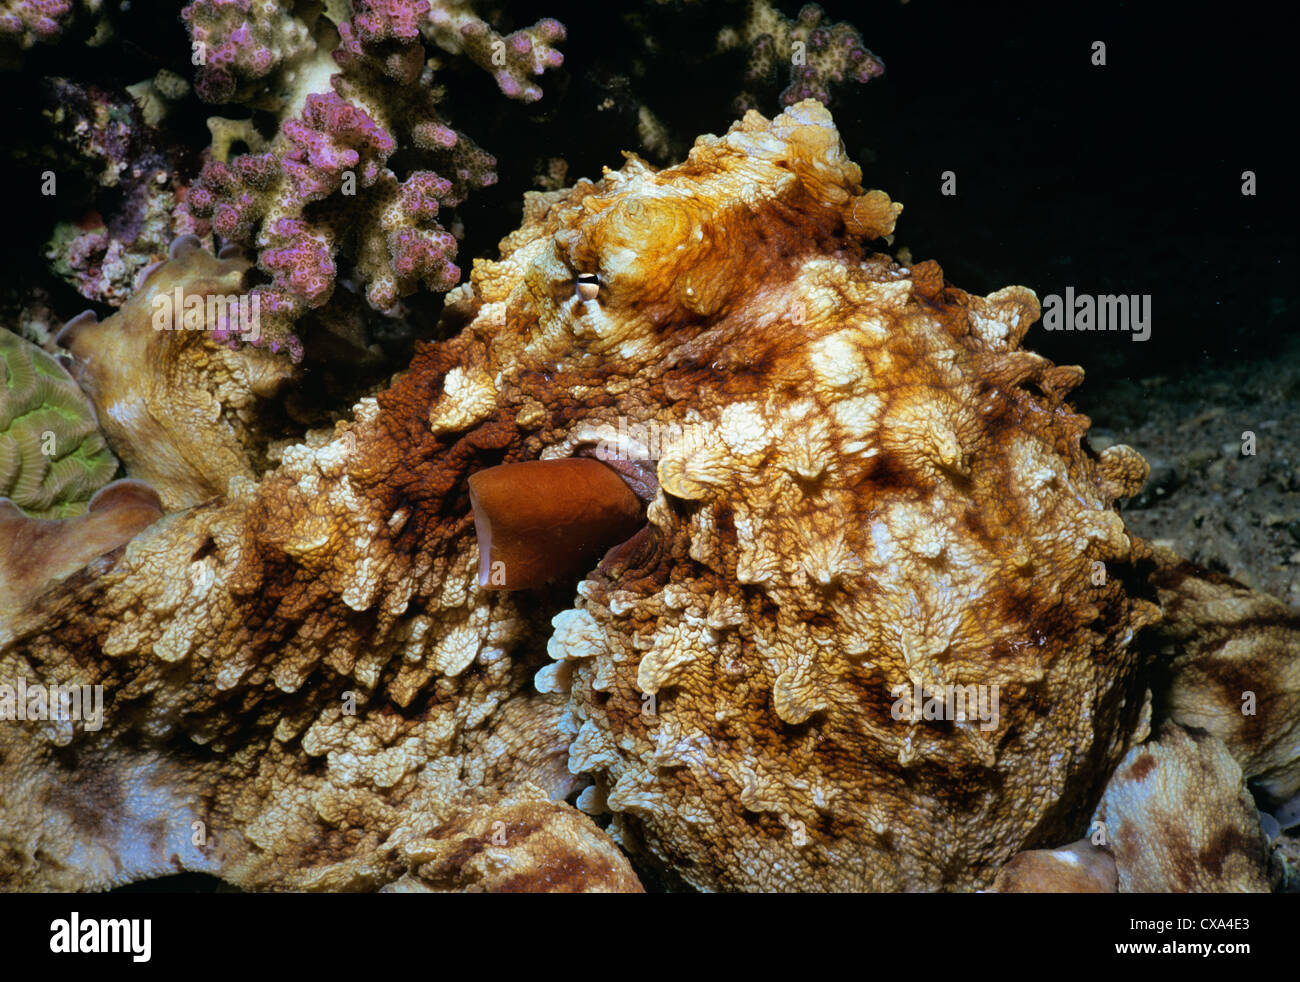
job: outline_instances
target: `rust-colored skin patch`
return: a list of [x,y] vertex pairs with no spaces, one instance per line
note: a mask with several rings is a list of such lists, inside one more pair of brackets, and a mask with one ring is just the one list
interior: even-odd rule
[[[1157,620],[1149,548],[1125,532],[1113,500],[1137,491],[1146,468],[1128,447],[1096,455],[1081,442],[1089,423],[1063,400],[1083,376],[1018,347],[1039,309],[1031,291],[1013,286],[981,299],[948,285],[934,262],[903,268],[865,244],[892,231],[899,206],[863,186],[825,109],[805,101],[771,121],[751,112],[724,137],[701,137],[686,163],[658,173],[635,156],[597,182],[526,197],[524,224],[447,299],[445,342],[420,347],[408,371],[328,433],[312,433],[259,481],[235,477],[223,494],[152,525],[120,551],[55,584],[15,619],[0,652],[0,675],[105,684],[106,725],[59,743],[37,726],[0,728],[0,883],[11,888],[95,888],[183,868],[210,871],[246,889],[573,888],[585,878],[630,889],[596,825],[560,803],[572,846],[499,875],[482,837],[536,792],[553,802],[579,791],[583,810],[612,813],[611,833],[626,850],[700,889],[983,889],[1017,851],[1077,840],[1109,776],[1142,729],[1146,677],[1136,633]],[[645,526],[579,582],[524,594],[480,588],[468,478],[493,465],[584,455],[640,461],[658,476]],[[998,716],[990,721],[896,719],[894,691],[918,684],[999,686]],[[89,766],[116,792],[97,831],[56,791]]]

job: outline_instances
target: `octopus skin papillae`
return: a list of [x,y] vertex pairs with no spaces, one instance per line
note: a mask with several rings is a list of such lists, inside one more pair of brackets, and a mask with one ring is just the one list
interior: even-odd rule
[[[420,345],[409,369],[326,432],[313,431],[264,469],[241,462],[171,487],[162,474],[152,512],[104,549],[44,578],[4,560],[14,592],[0,621],[0,676],[105,686],[103,729],[67,722],[0,726],[0,884],[9,889],[99,889],[183,870],[207,872],[246,890],[635,890],[648,883],[706,890],[974,890],[1009,884],[1013,858],[1082,841],[1113,888],[1140,888],[1153,868],[1169,888],[1214,888],[1204,855],[1182,855],[1217,821],[1175,801],[1188,753],[1216,762],[1205,781],[1254,816],[1243,780],[1279,803],[1295,796],[1296,617],[1279,603],[1196,569],[1127,532],[1115,503],[1141,488],[1147,466],[1131,447],[1092,451],[1067,395],[1084,377],[1020,347],[1040,311],[1034,293],[1016,285],[979,298],[950,285],[933,260],[904,266],[880,252],[902,207],[863,186],[827,110],[808,100],[769,120],[751,111],[724,136],[701,136],[685,162],[659,172],[635,156],[597,181],[526,197],[523,224],[447,298],[439,342]],[[635,494],[636,524],[570,575],[512,590],[482,582],[470,478],[494,466],[572,458],[606,458]],[[895,691],[916,686],[997,686],[998,721],[895,718]],[[244,268],[181,248],[110,323],[128,333],[155,291]],[[1264,841],[1257,817],[1224,846],[1236,883],[1257,888]],[[130,424],[107,433],[119,458],[147,470],[168,439],[165,419],[134,449]],[[521,479],[493,490],[498,517],[564,490]],[[100,402],[126,397],[100,376],[94,330],[70,342]],[[1136,807],[1183,808],[1181,825],[1159,841],[1128,817]],[[1250,678],[1264,710],[1236,719],[1223,678]],[[237,426],[223,431],[221,460],[238,458]],[[574,492],[575,529],[592,503]]]

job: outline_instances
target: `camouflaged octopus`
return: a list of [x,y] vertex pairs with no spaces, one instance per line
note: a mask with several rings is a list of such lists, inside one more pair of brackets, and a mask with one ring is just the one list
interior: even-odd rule
[[[72,341],[102,416],[122,423],[109,441],[125,462],[183,456],[184,488],[225,487],[193,497],[159,486],[168,513],[42,580],[10,552],[0,573],[25,591],[0,621],[0,677],[104,685],[104,728],[63,721],[0,724],[0,883],[9,889],[100,888],[180,870],[207,871],[246,889],[640,889],[632,864],[656,883],[713,890],[1156,889],[1264,888],[1265,836],[1244,782],[1274,804],[1295,798],[1299,648],[1296,616],[1281,604],[1182,563],[1127,532],[1114,502],[1139,490],[1148,469],[1132,448],[1089,449],[1087,420],[1064,400],[1084,375],[1019,347],[1039,311],[1033,292],[1015,286],[978,298],[949,285],[933,261],[903,267],[866,244],[891,234],[900,206],[864,187],[825,108],[806,100],[770,121],[751,111],[723,137],[700,137],[685,163],[659,172],[635,156],[597,182],[526,196],[524,224],[448,298],[442,342],[421,346],[408,370],[328,432],[313,432],[261,468],[229,463],[240,447],[217,402],[176,433],[157,391],[132,403],[148,439],[132,446],[133,414],[113,411],[129,388],[86,337]],[[899,716],[897,695],[920,686],[986,687],[999,695],[994,718]],[[157,291],[216,261],[188,248],[140,288],[115,330],[129,332]],[[585,535],[584,517],[610,506],[595,467],[632,495],[634,527]],[[568,514],[539,553],[510,519],[545,506]],[[528,554],[555,559],[551,574],[516,583],[506,559]],[[1242,688],[1258,693],[1257,714],[1238,712]],[[195,449],[208,437],[223,450],[209,461]]]

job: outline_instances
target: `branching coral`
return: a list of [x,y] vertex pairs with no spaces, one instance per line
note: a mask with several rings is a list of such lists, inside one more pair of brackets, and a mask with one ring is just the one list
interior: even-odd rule
[[508,97],[526,102],[536,101],[543,93],[530,79],[564,63],[562,55],[554,46],[566,37],[565,27],[554,19],[544,19],[529,27],[504,36],[493,30],[488,23],[475,14],[470,0],[433,0],[431,12],[420,28],[427,38],[449,53],[465,55],[475,64],[492,74],[502,93]]
[[111,479],[118,466],[100,431],[94,408],[67,372],[52,356],[7,330],[0,330],[0,498],[7,498],[28,515],[43,518],[59,518],[81,514],[94,493]]
[[61,22],[71,14],[73,7],[71,0],[8,0],[0,11],[0,34],[15,38],[23,49],[30,47],[39,41],[49,42],[57,39],[62,32],[63,26]]
[[[431,69],[426,68],[420,28],[433,29],[425,0],[353,3],[350,18],[339,20],[339,44],[331,53],[341,72],[330,78],[318,69],[302,69],[295,94],[281,99],[291,112],[267,151],[208,163],[190,198],[195,215],[212,218],[214,230],[225,239],[256,246],[260,268],[272,277],[271,284],[258,290],[271,337],[283,337],[300,314],[328,302],[337,279],[339,254],[348,256],[373,308],[386,312],[421,284],[444,293],[457,282],[456,239],[438,222],[440,211],[459,204],[468,192],[495,182],[494,160],[441,117]],[[409,170],[402,179],[386,165],[398,148],[415,151],[428,166]],[[226,91],[224,72],[239,59],[226,58],[200,79],[201,90]],[[457,15],[457,37],[477,37],[487,26],[462,9]],[[267,54],[269,41],[253,44],[249,77],[280,60]],[[501,43],[510,51],[534,48],[529,34],[519,33]],[[558,55],[547,47],[537,70],[559,63]],[[523,68],[508,57],[502,70],[511,78]],[[563,33],[538,27],[538,36],[557,40]],[[231,5],[221,5],[222,23],[230,28]],[[232,28],[225,36],[240,42],[242,28]],[[518,90],[521,98],[532,98],[536,87]],[[199,15],[196,5],[188,20],[192,26]]]
[[340,44],[335,53],[335,60],[344,68],[372,59],[382,66],[385,74],[400,83],[409,84],[419,77],[424,61],[423,47],[414,43],[420,36],[420,26],[429,10],[429,4],[423,0],[357,0],[353,4],[353,19],[339,23]]
[[199,95],[207,102],[251,101],[263,104],[287,68],[304,60],[316,48],[310,26],[293,15],[293,5],[267,0],[196,0],[182,9],[180,15],[189,32],[198,69],[195,84]]
[[[805,4],[792,22],[767,0],[750,0],[748,16],[738,28],[728,28],[719,36],[719,47],[725,51],[745,44],[749,50],[746,80],[749,84],[772,85],[784,67],[789,82],[779,96],[782,105],[788,106],[809,97],[830,104],[832,87],[850,82],[865,83],[884,74],[885,65],[865,45],[859,33],[848,23],[823,24],[825,13],[817,4]],[[737,99],[737,109],[756,108],[760,100],[748,90]]]
[[[195,214],[212,219],[214,231],[231,242],[256,243],[261,268],[272,275],[271,285],[256,290],[271,337],[282,336],[304,310],[321,306],[331,298],[337,274],[335,256],[345,248],[353,257],[371,306],[385,311],[423,282],[431,289],[446,291],[458,280],[455,239],[436,221],[441,207],[459,204],[466,189],[493,183],[492,158],[464,145],[465,138],[432,121],[414,135],[452,160],[453,181],[431,171],[413,171],[402,181],[384,164],[398,144],[374,116],[334,93],[309,95],[300,118],[289,119],[267,153],[243,155],[228,164],[211,160],[190,196]],[[307,205],[316,205],[311,219],[306,216]]]
[[99,14],[103,5],[101,0],[17,0],[3,0],[0,4],[0,40],[7,40],[24,49],[30,48],[39,42],[50,43],[57,41],[68,27],[79,17],[92,17]]

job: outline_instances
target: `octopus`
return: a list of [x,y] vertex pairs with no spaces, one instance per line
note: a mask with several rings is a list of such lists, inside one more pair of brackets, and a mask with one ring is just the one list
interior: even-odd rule
[[641,890],[642,884],[705,891],[1269,889],[1269,834],[1259,810],[1291,808],[1300,788],[1300,618],[1280,602],[1187,563],[1126,530],[1118,503],[1141,489],[1148,467],[1127,445],[1094,452],[1068,395],[1084,376],[1021,347],[1040,305],[1024,286],[975,297],[948,283],[936,261],[903,265],[871,245],[890,236],[902,206],[863,184],[826,108],[809,99],[770,120],[751,110],[723,136],[701,136],[683,163],[659,171],[634,155],[598,180],[525,196],[523,224],[447,298],[439,341],[421,345],[408,369],[333,424],[277,449],[258,441],[256,406],[288,377],[264,351],[243,355],[200,332],[159,336],[146,322],[156,292],[238,280],[248,263],[183,241],[110,321],[78,324],[64,338],[132,484],[103,490],[89,515],[97,534],[4,512],[13,541],[38,542],[60,562],[1,546],[0,683],[103,689],[102,719],[18,718],[0,690],[0,885],[7,889],[97,890],[179,871],[206,872],[244,890]]

